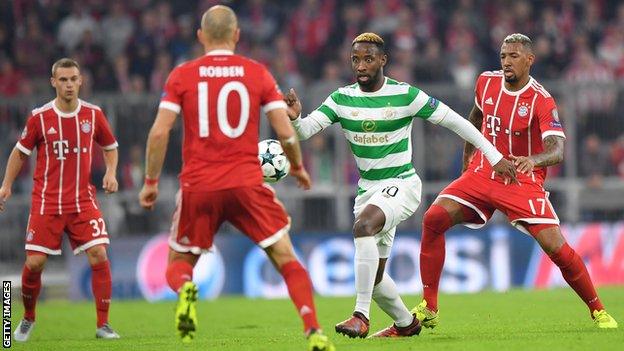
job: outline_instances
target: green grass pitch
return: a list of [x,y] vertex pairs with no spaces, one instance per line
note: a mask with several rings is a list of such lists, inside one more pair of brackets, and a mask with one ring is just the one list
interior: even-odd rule
[[[400,339],[352,339],[334,334],[333,325],[347,317],[353,309],[354,298],[316,298],[320,321],[339,350],[389,350],[393,351],[414,350],[567,350],[624,350],[624,287],[606,287],[598,290],[609,311],[620,323],[620,328],[615,330],[599,330],[594,328],[585,307],[571,289],[560,289],[545,291],[514,290],[506,293],[485,292],[476,294],[442,295],[440,299],[441,309],[441,324],[434,330],[423,328],[420,336]],[[37,322],[30,341],[24,345],[13,341],[13,350],[218,350],[222,351],[263,350],[305,350],[307,345],[302,335],[302,327],[289,300],[256,300],[239,297],[225,297],[212,301],[201,301],[198,306],[199,332],[193,343],[184,346],[174,334],[173,325],[174,302],[152,303],[141,301],[114,301],[111,310],[111,324],[123,339],[110,341],[95,339],[95,314],[93,305],[88,302],[75,303],[64,301],[54,301],[39,303]],[[390,324],[390,319],[375,306],[371,312],[371,333]],[[22,315],[21,303],[13,299],[13,329]],[[405,296],[404,300],[410,308],[420,301],[420,296]]]

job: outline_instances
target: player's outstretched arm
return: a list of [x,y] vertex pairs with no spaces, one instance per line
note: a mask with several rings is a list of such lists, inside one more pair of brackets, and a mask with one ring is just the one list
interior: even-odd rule
[[[477,130],[481,129],[483,117],[482,111],[474,104],[473,107],[468,117],[469,122],[474,125]],[[474,145],[466,141],[464,147],[463,155],[463,159],[462,174],[466,170],[473,156],[476,149]]]
[[518,156],[510,155],[518,172],[529,174],[536,167],[546,167],[558,164],[563,161],[564,153],[564,138],[559,136],[551,135],[543,139],[543,143],[544,151],[541,153],[529,156]]
[[156,118],[148,136],[146,151],[145,181],[142,189],[139,195],[139,199],[141,206],[147,209],[152,210],[158,196],[158,179],[161,173],[168,144],[169,135],[178,114],[165,108],[159,108]]
[[439,124],[454,132],[461,137],[467,142],[473,145],[483,152],[484,155],[492,166],[494,170],[498,175],[502,176],[506,183],[519,183],[516,177],[516,169],[512,162],[504,158],[502,154],[485,138],[477,128],[454,111],[449,108],[445,116],[440,120]]
[[118,149],[117,148],[110,150],[103,150],[104,159],[106,170],[103,180],[103,188],[106,194],[115,193],[118,189],[118,182],[116,176],[118,161]]
[[273,129],[274,129],[288,159],[291,165],[290,171],[289,173],[297,179],[299,187],[308,190],[311,186],[311,181],[309,176],[303,165],[302,156],[299,142],[285,110],[280,108],[271,110],[266,114]]
[[12,186],[17,176],[22,168],[25,161],[29,156],[16,148],[14,148],[11,153],[8,160],[2,184],[0,188],[0,212],[4,210],[5,206],[5,202],[9,199],[12,193]]

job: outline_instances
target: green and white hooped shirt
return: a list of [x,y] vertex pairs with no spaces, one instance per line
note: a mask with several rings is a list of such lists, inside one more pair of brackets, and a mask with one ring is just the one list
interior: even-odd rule
[[415,117],[425,119],[435,124],[443,120],[450,110],[448,106],[415,87],[386,77],[383,86],[376,92],[363,92],[357,83],[337,89],[318,108],[305,118],[298,118],[292,123],[300,139],[306,139],[335,123],[340,123],[356,162],[360,176],[358,194],[362,193],[381,181],[393,178],[407,178],[417,174],[412,164],[412,148],[411,139],[412,121]]

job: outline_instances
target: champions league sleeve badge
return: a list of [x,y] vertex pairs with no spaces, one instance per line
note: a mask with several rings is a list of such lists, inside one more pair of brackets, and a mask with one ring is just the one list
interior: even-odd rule
[[558,112],[556,108],[555,108],[551,110],[551,113],[552,117],[555,121],[560,122],[558,115]]

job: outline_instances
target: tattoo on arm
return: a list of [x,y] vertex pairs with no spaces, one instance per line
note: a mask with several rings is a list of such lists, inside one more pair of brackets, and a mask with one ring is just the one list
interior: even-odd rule
[[564,149],[564,138],[559,136],[551,135],[544,138],[543,142],[544,150],[542,153],[530,156],[535,163],[535,167],[545,167],[555,165],[563,161]]
[[[482,112],[477,106],[473,106],[468,118],[471,124],[473,124],[480,132],[481,130],[483,116]],[[468,142],[465,142],[463,156],[463,165],[464,169],[466,168],[470,159],[475,151],[476,147]]]

